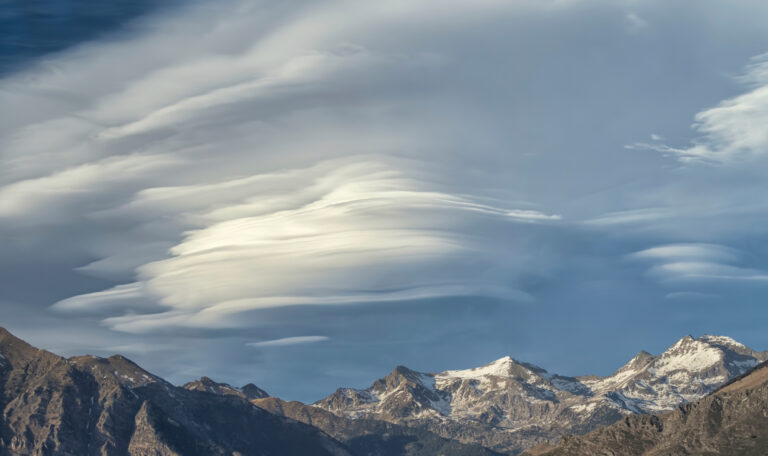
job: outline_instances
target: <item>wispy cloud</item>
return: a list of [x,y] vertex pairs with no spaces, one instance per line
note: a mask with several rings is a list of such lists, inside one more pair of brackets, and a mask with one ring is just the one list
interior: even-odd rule
[[635,224],[651,223],[667,219],[674,217],[675,213],[671,210],[667,208],[657,208],[649,208],[633,209],[606,213],[584,221],[586,225],[605,226],[631,224]]
[[699,112],[695,117],[694,130],[702,135],[695,139],[693,145],[677,147],[661,144],[636,143],[626,147],[632,149],[644,149],[656,151],[674,157],[683,162],[727,163],[756,156],[760,156],[768,153],[768,131],[765,127],[768,122],[768,53],[753,57],[744,74],[736,79],[749,86],[749,91],[741,95],[722,101],[719,105]]
[[297,336],[293,337],[289,337],[264,341],[246,343],[246,346],[256,348],[280,347],[287,346],[316,343],[330,340],[330,338],[323,336]]
[[632,33],[637,33],[648,27],[648,22],[643,18],[635,12],[631,11],[632,12],[627,13],[625,17],[628,29]]
[[629,258],[651,261],[655,264],[648,270],[648,274],[664,281],[705,281],[709,280],[738,281],[763,281],[768,280],[768,275],[764,272],[750,268],[743,267],[732,264],[741,260],[741,255],[735,250],[721,245],[705,244],[672,244],[659,246],[633,253]]
[[723,262],[732,262],[737,261],[739,257],[737,252],[730,248],[721,245],[709,244],[686,243],[684,244],[673,244],[658,246],[637,252],[631,255],[633,258],[646,259],[669,260],[701,260]]

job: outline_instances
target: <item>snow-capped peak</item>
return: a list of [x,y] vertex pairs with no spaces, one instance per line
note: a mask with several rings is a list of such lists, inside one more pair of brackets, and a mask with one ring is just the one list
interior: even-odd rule
[[523,376],[527,377],[534,375],[542,376],[547,373],[545,370],[527,363],[522,363],[515,360],[509,356],[505,356],[497,360],[482,366],[474,368],[461,370],[451,370],[436,374],[436,377],[443,378],[476,379],[490,377],[518,377]]
[[656,375],[666,375],[678,370],[693,371],[700,371],[708,369],[723,360],[724,354],[722,350],[706,342],[686,337],[676,343],[655,360],[649,371]]
[[470,422],[474,425],[525,433],[532,426],[561,426],[564,433],[591,428],[630,413],[657,413],[672,409],[682,403],[698,399],[759,363],[767,354],[753,351],[730,338],[722,336],[686,336],[677,341],[659,356],[642,351],[610,376],[567,377],[548,373],[544,369],[505,356],[480,367],[427,374],[399,366],[388,376],[375,382],[370,388],[363,390],[342,389],[314,405],[351,418],[367,417],[399,422],[435,425],[450,435],[453,424]]
[[474,368],[459,370],[451,370],[438,374],[443,377],[474,378],[492,376],[507,376],[511,367],[514,363],[514,360],[508,355],[488,364]]

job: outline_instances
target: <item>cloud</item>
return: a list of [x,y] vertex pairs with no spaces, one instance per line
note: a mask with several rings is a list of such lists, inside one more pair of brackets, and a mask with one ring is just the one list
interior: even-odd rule
[[675,280],[738,280],[761,281],[768,280],[768,274],[756,270],[732,266],[711,262],[705,262],[686,261],[667,263],[652,268],[649,273],[666,279],[671,278]]
[[271,340],[256,342],[250,342],[246,344],[246,346],[255,348],[276,347],[288,346],[304,344],[316,343],[330,340],[331,339],[325,336],[296,336],[294,337],[289,337]]
[[674,212],[667,208],[659,208],[653,207],[649,208],[633,209],[606,213],[587,220],[584,223],[588,225],[601,226],[606,226],[628,224],[653,223],[670,218],[674,216]]
[[62,300],[54,304],[52,307],[56,311],[68,313],[89,313],[89,314],[109,312],[122,308],[133,309],[139,308],[146,303],[141,284],[136,283],[119,285],[107,290],[80,295]]
[[732,265],[742,259],[740,252],[724,246],[709,244],[671,244],[654,247],[631,254],[629,258],[643,260],[650,260],[657,263],[648,270],[649,275],[664,281],[709,281],[714,280],[737,281],[763,281],[768,280],[768,274],[758,270]]
[[739,257],[738,253],[732,249],[721,245],[688,243],[684,244],[671,244],[654,247],[634,253],[630,256],[641,259],[674,260],[704,260],[722,262],[735,262]]
[[[235,327],[249,324],[239,313],[277,306],[350,304],[372,302],[411,301],[453,296],[481,296],[501,299],[529,301],[531,296],[514,284],[515,274],[531,273],[537,267],[534,261],[521,261],[504,253],[519,244],[512,235],[519,223],[556,223],[560,217],[533,210],[515,210],[482,204],[469,198],[431,190],[427,181],[409,177],[403,162],[396,167],[356,157],[321,164],[307,169],[253,177],[198,187],[160,189],[144,192],[124,210],[156,212],[152,204],[160,204],[166,213],[180,194],[183,214],[201,227],[187,232],[181,242],[170,249],[170,257],[138,267],[139,282],[66,299],[53,306],[58,309],[84,311],[90,307],[97,311],[128,299],[157,302],[171,311],[150,318],[140,315],[116,317],[106,321],[112,328],[138,332],[187,324],[194,327]],[[196,194],[205,195],[203,199],[190,198]]]
[[626,14],[625,19],[626,20],[629,32],[633,33],[637,33],[644,29],[648,27],[648,22],[644,19],[634,12],[630,12]]
[[716,106],[697,113],[693,127],[700,135],[690,147],[676,147],[665,145],[638,143],[627,147],[633,149],[644,149],[653,150],[677,158],[680,162],[728,163],[768,153],[768,132],[764,127],[768,122],[768,53],[753,57],[744,74],[736,79],[752,88],[748,92],[723,101]]
[[112,157],[92,163],[85,164],[55,172],[47,176],[19,181],[0,188],[0,219],[11,219],[16,223],[40,223],[44,221],[54,223],[75,207],[80,208],[85,205],[94,205],[94,210],[103,205],[103,190],[108,189],[112,192],[119,192],[121,186],[128,185],[132,182],[148,179],[153,175],[158,176],[167,171],[173,165],[179,162],[172,157],[135,154],[123,157]]
[[690,301],[706,301],[714,299],[718,297],[718,295],[714,294],[698,292],[686,291],[682,291],[678,292],[674,292],[664,295],[665,299],[675,300]]

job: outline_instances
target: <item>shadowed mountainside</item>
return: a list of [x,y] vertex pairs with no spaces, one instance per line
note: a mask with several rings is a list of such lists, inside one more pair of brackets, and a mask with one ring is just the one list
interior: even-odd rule
[[0,328],[0,406],[3,412],[0,427],[0,455],[108,455],[112,456],[239,455],[323,455],[350,456],[345,446],[314,427],[268,413],[239,396],[212,394],[176,387],[142,369],[131,361],[119,355],[108,358],[82,356],[66,359],[29,345]]
[[394,455],[407,456],[428,456],[432,455],[453,456],[491,456],[501,454],[477,445],[467,444],[441,437],[426,430],[393,424],[385,421],[364,419],[356,420],[340,417],[320,408],[297,402],[289,402],[274,398],[264,398],[251,401],[256,405],[274,413],[315,426],[348,445],[354,454],[374,456]]

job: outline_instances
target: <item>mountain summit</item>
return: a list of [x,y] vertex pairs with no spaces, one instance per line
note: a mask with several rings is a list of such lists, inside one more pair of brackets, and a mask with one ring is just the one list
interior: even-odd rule
[[672,409],[681,404],[699,399],[765,360],[767,354],[757,352],[728,337],[707,335],[697,338],[683,337],[658,356],[642,351],[610,376],[571,377],[552,374],[537,366],[506,357],[476,368],[435,373],[423,373],[399,366],[388,375],[365,389],[342,388],[314,405],[341,416],[356,419],[379,419],[425,429],[468,443],[476,443],[498,451],[515,453],[540,442],[554,442],[565,434],[581,434],[600,426],[612,423],[631,413],[655,413]]

